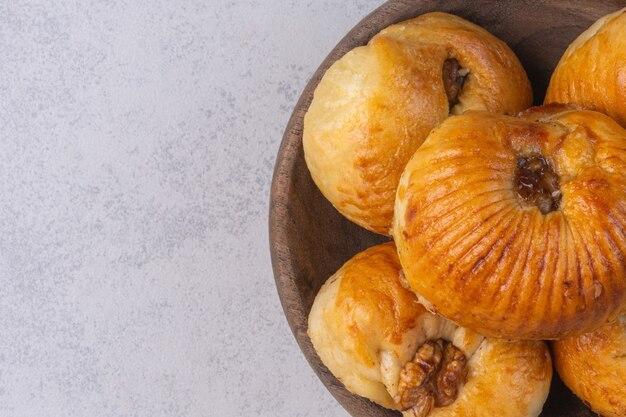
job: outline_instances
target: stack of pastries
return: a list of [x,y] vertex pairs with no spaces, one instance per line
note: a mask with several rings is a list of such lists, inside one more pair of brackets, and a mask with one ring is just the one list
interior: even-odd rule
[[303,144],[306,163],[316,185],[341,214],[362,227],[394,239],[355,255],[322,286],[310,311],[308,333],[322,362],[350,391],[410,417],[441,416],[538,416],[548,395],[554,365],[564,383],[598,414],[626,417],[626,129],[626,13],[624,9],[599,20],[575,40],[565,52],[552,77],[543,106],[532,107],[532,88],[520,61],[504,42],[472,23],[447,13],[430,13],[388,27],[332,65],[321,80],[304,121]]

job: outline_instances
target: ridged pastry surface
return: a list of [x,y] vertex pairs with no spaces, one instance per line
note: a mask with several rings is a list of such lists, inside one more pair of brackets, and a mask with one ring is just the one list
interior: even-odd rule
[[[489,336],[517,339],[550,339],[586,332],[617,316],[626,299],[626,131],[610,118],[598,112],[574,110],[564,106],[553,105],[530,109],[518,117],[472,112],[450,118],[433,131],[408,164],[398,187],[394,223],[394,236],[407,280],[414,291],[429,302],[429,308],[459,324]],[[516,177],[520,162],[530,156],[543,158],[559,178],[557,209],[544,214],[537,206],[526,204],[518,193],[519,187]]]
[[[390,234],[396,188],[403,169],[413,153],[422,143],[430,131],[452,113],[460,113],[469,109],[513,114],[528,107],[532,101],[532,91],[527,77],[518,59],[506,44],[478,26],[458,17],[443,13],[430,13],[386,28],[368,43],[349,52],[329,68],[320,82],[304,120],[303,143],[305,159],[314,181],[327,199],[345,216],[366,229],[385,235]],[[452,58],[457,61],[465,78],[457,98],[459,102],[451,107],[442,76],[444,64]]]
[[626,313],[615,322],[602,327],[594,332],[553,342],[552,346],[555,366],[561,378],[571,390],[593,409],[597,413],[606,417],[626,417]]
[[[402,286],[402,271],[394,243],[391,242],[368,249],[352,258],[327,281],[318,293],[309,316],[309,335],[318,354],[326,366],[351,392],[365,397],[387,408],[398,409],[394,397],[399,389],[400,372],[424,342],[441,338],[452,342],[467,358],[467,376],[454,402],[446,407],[434,407],[428,415],[434,417],[474,417],[493,415],[505,417],[538,416],[547,397],[552,375],[551,361],[546,344],[538,341],[512,342],[485,338],[472,331],[457,326],[440,316],[431,313],[418,303],[416,296]],[[412,410],[404,411],[405,417],[413,416]]]
[[579,36],[568,48],[553,73],[547,92],[545,102],[575,103],[584,107],[602,112],[612,117],[619,122],[622,126],[626,127],[626,8],[602,18]]

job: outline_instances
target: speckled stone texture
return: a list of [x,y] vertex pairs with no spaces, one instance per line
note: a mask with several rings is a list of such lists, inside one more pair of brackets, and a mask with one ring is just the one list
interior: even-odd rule
[[346,416],[308,367],[289,330],[274,287],[267,238],[268,195],[274,160],[289,114],[308,78],[339,39],[381,1],[156,1],[41,1],[3,1],[0,6],[0,415],[5,417],[58,416],[291,416]]

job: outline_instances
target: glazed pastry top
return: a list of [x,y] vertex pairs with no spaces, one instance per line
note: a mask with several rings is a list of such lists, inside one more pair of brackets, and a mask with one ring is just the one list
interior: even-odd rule
[[594,332],[553,342],[553,352],[555,366],[564,382],[597,413],[607,417],[626,417],[626,312],[616,322],[604,326]]
[[562,57],[553,74],[546,95],[545,102],[575,103],[583,107],[603,112],[618,121],[622,126],[626,127],[626,8],[600,19],[578,37],[568,48]]
[[398,189],[394,225],[394,236],[408,282],[429,308],[462,325],[489,336],[523,339],[557,338],[590,330],[617,315],[626,299],[626,277],[623,265],[626,249],[626,131],[610,118],[598,112],[573,110],[563,106],[555,105],[528,110],[519,118],[474,111],[450,118],[432,133],[408,164]]

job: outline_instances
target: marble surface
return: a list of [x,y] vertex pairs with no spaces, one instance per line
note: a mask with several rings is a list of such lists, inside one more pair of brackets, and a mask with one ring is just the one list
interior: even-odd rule
[[347,416],[314,375],[296,345],[280,307],[271,272],[267,234],[268,193],[275,155],[289,114],[309,76],[344,33],[383,1],[180,0],[32,1],[15,0],[0,3],[0,376],[0,415],[8,417],[59,416],[326,416]]

